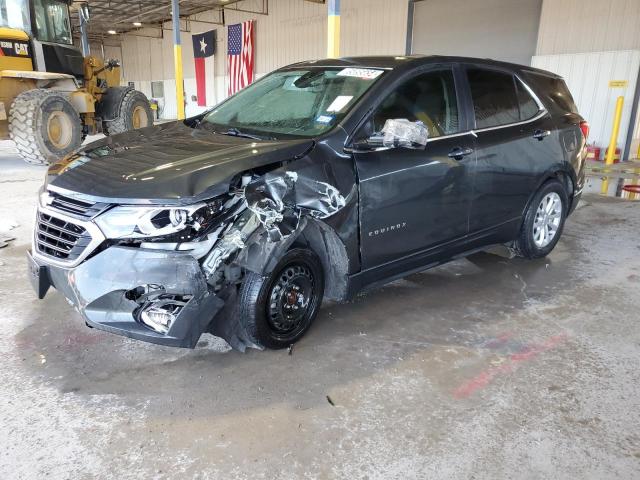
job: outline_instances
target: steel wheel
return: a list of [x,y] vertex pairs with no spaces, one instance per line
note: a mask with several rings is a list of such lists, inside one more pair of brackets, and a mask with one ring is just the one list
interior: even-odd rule
[[148,126],[148,120],[147,113],[144,107],[137,105],[134,109],[132,115],[132,123],[134,129],[144,128],[144,127]]
[[544,248],[552,242],[556,235],[560,226],[562,217],[563,209],[562,201],[559,195],[555,192],[550,192],[542,198],[536,211],[533,227],[533,240],[535,245],[539,248]]
[[300,331],[306,329],[318,302],[316,280],[310,268],[302,263],[293,263],[283,267],[275,278],[268,295],[267,320],[274,336],[283,340],[296,337]]
[[73,134],[73,123],[66,113],[62,111],[55,111],[51,112],[46,125],[47,134],[50,141],[56,148],[62,150],[68,147],[72,140]]

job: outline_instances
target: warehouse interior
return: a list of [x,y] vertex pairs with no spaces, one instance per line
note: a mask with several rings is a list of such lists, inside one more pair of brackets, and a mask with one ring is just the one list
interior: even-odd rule
[[[1,479],[61,478],[364,479],[640,478],[639,314],[640,270],[640,0],[197,0],[92,0],[69,3],[71,43],[104,64],[114,59],[120,67],[120,83],[146,95],[156,124],[177,122],[212,110],[231,95],[230,27],[253,20],[253,81],[292,63],[338,57],[436,55],[487,58],[544,69],[563,77],[589,129],[584,193],[555,250],[548,257],[526,262],[499,245],[366,291],[345,302],[325,301],[308,335],[287,350],[234,350],[223,339],[205,333],[194,350],[159,346],[88,328],[78,312],[59,294],[39,300],[29,284],[25,253],[32,245],[35,205],[49,167],[24,163],[12,140],[0,140],[0,290],[3,298],[0,383],[0,419],[4,439],[0,465]],[[0,21],[21,0],[0,0]],[[101,132],[84,132],[84,145],[105,137]]]

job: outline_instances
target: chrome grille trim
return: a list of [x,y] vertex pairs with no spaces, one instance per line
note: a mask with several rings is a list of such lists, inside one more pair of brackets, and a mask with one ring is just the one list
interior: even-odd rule
[[61,196],[54,196],[51,205],[54,208],[70,213],[83,216],[87,215],[87,212],[96,204],[87,203],[72,199]]
[[45,263],[67,268],[75,267],[83,261],[106,239],[99,228],[91,221],[78,220],[77,216],[71,216],[49,206],[45,207],[39,206],[36,212],[34,231],[32,242],[32,251],[34,256]]
[[83,220],[93,218],[101,213],[111,206],[111,204],[79,197],[71,193],[58,192],[50,186],[41,194],[40,205],[44,205],[65,215],[69,215],[78,219]]

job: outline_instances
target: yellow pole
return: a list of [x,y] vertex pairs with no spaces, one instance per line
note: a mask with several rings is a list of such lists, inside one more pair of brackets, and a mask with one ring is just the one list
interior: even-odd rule
[[617,142],[621,121],[623,107],[624,97],[620,95],[617,99],[614,117],[614,122],[605,163],[607,165],[613,165],[615,156],[615,151],[617,147]]
[[184,99],[183,74],[182,63],[180,30],[179,0],[172,0],[172,16],[174,47],[174,67],[176,86],[176,95],[177,117],[180,121],[185,118]]
[[[621,121],[624,100],[624,96],[619,96],[616,102],[616,106],[614,116],[614,121],[609,144],[605,160],[605,165],[609,166],[614,164],[615,154]],[[606,175],[602,182],[601,190],[601,194],[606,195],[608,191],[609,183],[608,179]],[[605,176],[608,172],[605,168]]]
[[183,81],[182,58],[181,49],[181,45],[174,45],[174,62],[176,82],[176,91],[177,113],[177,117],[180,121],[185,118],[184,93]]
[[328,15],[327,48],[327,56],[330,58],[336,58],[340,56],[340,0],[328,0]]

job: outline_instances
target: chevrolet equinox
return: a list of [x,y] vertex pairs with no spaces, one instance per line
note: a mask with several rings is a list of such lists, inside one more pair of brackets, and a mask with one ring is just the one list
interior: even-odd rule
[[194,347],[204,331],[225,338],[235,349],[287,347],[302,337],[316,317],[323,298],[344,300],[363,290],[496,244],[505,244],[521,257],[532,259],[547,255],[559,241],[566,218],[577,205],[583,186],[588,125],[579,114],[563,79],[552,73],[524,66],[471,58],[429,56],[348,58],[303,62],[274,71],[208,111],[193,118],[110,136],[85,146],[50,167],[39,197],[32,246],[28,256],[30,279],[40,299],[52,285],[81,313],[88,326],[160,345]]

